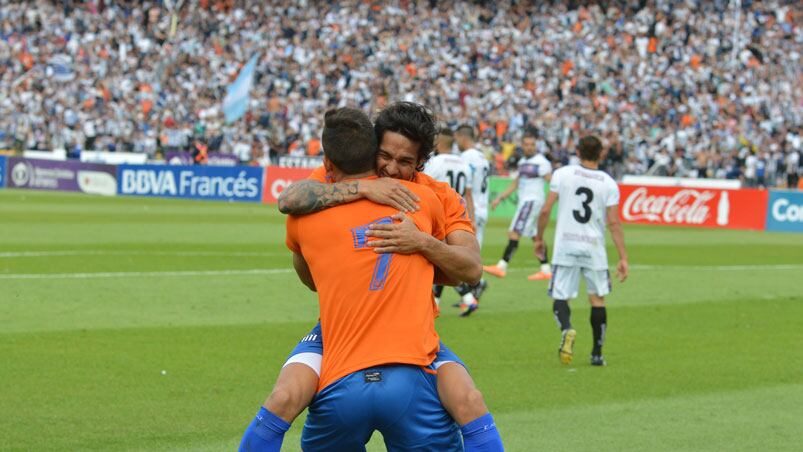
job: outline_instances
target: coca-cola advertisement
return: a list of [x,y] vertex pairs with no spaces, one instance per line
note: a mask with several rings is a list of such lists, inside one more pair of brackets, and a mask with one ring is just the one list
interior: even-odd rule
[[764,230],[768,196],[766,190],[750,189],[729,190],[706,188],[674,187],[666,187],[631,185],[619,185],[621,194],[619,207],[620,217],[624,223],[633,223],[757,230]]

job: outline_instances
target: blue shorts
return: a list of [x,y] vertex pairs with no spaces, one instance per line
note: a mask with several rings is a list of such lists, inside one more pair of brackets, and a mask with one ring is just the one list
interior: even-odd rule
[[[320,376],[320,358],[313,355],[323,355],[323,349],[322,332],[320,322],[318,322],[308,334],[303,337],[289,355],[284,365],[296,362],[306,364],[314,370]],[[468,370],[464,362],[441,341],[439,350],[433,363],[435,370],[447,362],[455,362],[461,365]]]
[[387,365],[360,370],[335,381],[317,394],[310,405],[301,440],[302,449],[306,452],[321,451],[366,451],[365,446],[375,430],[381,431],[388,451],[463,451],[462,439],[457,425],[442,406],[438,396],[436,378],[419,367],[404,365]]

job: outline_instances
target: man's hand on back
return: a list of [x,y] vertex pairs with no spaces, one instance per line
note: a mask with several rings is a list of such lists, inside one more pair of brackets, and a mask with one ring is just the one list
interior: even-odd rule
[[373,248],[376,253],[387,253],[410,254],[421,252],[426,245],[428,240],[431,236],[420,231],[410,217],[402,213],[398,213],[392,217],[396,222],[389,224],[375,224],[371,225],[365,236],[377,238],[370,241],[366,244]]
[[386,177],[376,179],[360,180],[360,191],[364,197],[376,203],[389,206],[404,212],[414,212],[419,210],[417,203],[419,200],[418,196],[397,180]]

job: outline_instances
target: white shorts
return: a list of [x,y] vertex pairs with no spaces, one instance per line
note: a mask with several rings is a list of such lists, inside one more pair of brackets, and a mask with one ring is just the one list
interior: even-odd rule
[[485,225],[487,224],[487,217],[485,218],[476,218],[475,225],[474,224],[475,229],[475,233],[480,249],[482,248],[484,232]]
[[540,212],[543,203],[538,200],[525,200],[519,202],[514,216],[509,228],[510,231],[515,232],[522,237],[535,237],[537,233],[536,220]]
[[601,297],[605,296],[611,292],[611,285],[610,274],[608,270],[593,270],[581,267],[553,265],[552,274],[548,291],[550,297],[557,300],[569,300],[577,297],[578,293],[579,281],[581,271],[586,281],[587,293]]

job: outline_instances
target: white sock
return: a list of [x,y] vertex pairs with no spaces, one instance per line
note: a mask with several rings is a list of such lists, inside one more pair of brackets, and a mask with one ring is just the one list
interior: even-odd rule
[[504,271],[506,271],[508,264],[509,263],[504,260],[500,260],[497,264],[498,265],[496,266]]
[[477,303],[477,301],[473,294],[469,292],[462,296],[462,303],[466,305],[473,305]]
[[546,263],[542,264],[541,265],[540,271],[544,273],[551,273],[551,268],[550,264]]

